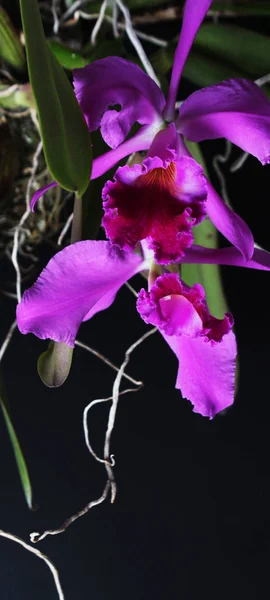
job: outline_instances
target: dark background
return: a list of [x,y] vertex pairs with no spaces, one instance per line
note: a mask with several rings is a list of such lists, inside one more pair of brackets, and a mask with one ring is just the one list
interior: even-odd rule
[[[227,298],[235,319],[240,361],[240,388],[234,406],[223,416],[218,416],[212,421],[194,414],[191,406],[174,387],[177,370],[177,360],[158,333],[146,340],[133,354],[126,372],[145,383],[141,391],[121,397],[111,447],[116,459],[115,473],[118,489],[115,505],[110,505],[108,500],[77,521],[62,535],[47,538],[35,547],[49,556],[58,569],[66,600],[161,600],[177,598],[184,600],[263,600],[269,598],[270,505],[269,306],[269,275],[265,272],[223,266],[222,272]],[[93,399],[110,396],[114,374],[106,365],[80,348],[76,348],[70,377],[62,388],[50,390],[41,383],[36,370],[37,357],[47,348],[47,343],[16,332],[3,360],[2,365],[13,422],[26,458],[33,487],[35,511],[31,513],[26,506],[5,424],[0,411],[0,527],[29,541],[29,533],[57,527],[69,516],[100,495],[106,482],[105,470],[89,454],[84,442],[82,423],[83,408]],[[127,347],[147,330],[135,309],[135,298],[123,287],[112,307],[82,326],[79,339],[99,350],[120,366]],[[0,600],[53,600],[57,598],[51,573],[43,562],[14,543],[0,537]],[[229,177],[227,164],[223,169],[228,177],[228,191],[234,207],[250,225],[257,243],[270,250],[269,232],[270,212],[270,166],[263,167],[253,158],[249,158],[244,169]],[[109,403],[93,407],[89,417],[90,439],[95,450],[102,455]],[[14,318],[15,302],[0,296],[0,338],[2,342]],[[210,169],[213,153],[224,150],[224,142],[202,144]],[[251,27],[263,32],[267,24],[261,19]],[[132,282],[138,291],[142,281],[139,276]],[[218,187],[218,182],[212,170],[212,182]],[[240,154],[235,149],[229,163]],[[123,378],[123,387],[131,386]]]
[[[111,598],[137,600],[180,598],[184,600],[211,599],[262,599],[270,597],[268,575],[270,540],[269,508],[270,504],[269,434],[270,426],[269,385],[269,314],[268,273],[225,266],[222,271],[229,304],[235,318],[241,369],[240,388],[235,404],[226,414],[211,421],[193,413],[191,406],[174,388],[177,366],[176,358],[157,333],[134,352],[127,372],[146,384],[140,392],[121,397],[111,449],[116,459],[115,473],[119,491],[113,506],[107,501],[73,524],[64,534],[44,539],[37,547],[54,561],[59,572],[66,600],[104,599]],[[3,367],[14,424],[26,456],[34,491],[35,512],[30,512],[26,507],[5,425],[1,416],[1,527],[28,540],[29,533],[59,526],[66,518],[100,495],[106,482],[105,470],[88,453],[84,443],[82,417],[84,407],[92,399],[110,395],[114,374],[107,366],[80,348],[76,348],[70,377],[62,388],[51,391],[41,383],[36,371],[36,360],[47,343],[17,332],[3,360]],[[79,338],[102,352],[117,364],[122,363],[125,349],[147,329],[135,309],[135,298],[123,287],[113,306],[82,326]],[[44,563],[12,542],[0,538],[1,565],[0,574],[1,600],[49,600],[57,597],[51,575]],[[228,189],[235,208],[251,226],[257,243],[270,250],[268,234],[270,167],[261,167],[255,159],[249,158],[244,170],[228,178]],[[109,405],[102,404],[91,411],[89,421],[90,436],[94,449],[101,455]],[[15,304],[12,300],[1,299],[1,340],[13,319]],[[211,165],[211,151],[223,150],[223,142],[211,143],[203,145]],[[139,276],[133,285],[139,290],[141,283]]]

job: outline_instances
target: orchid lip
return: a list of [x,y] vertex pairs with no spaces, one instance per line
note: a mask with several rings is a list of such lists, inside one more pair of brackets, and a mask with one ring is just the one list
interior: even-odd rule
[[[118,169],[115,174],[114,181],[108,181],[102,190],[103,204],[105,212],[102,223],[111,242],[126,250],[133,250],[139,241],[147,239],[149,247],[153,249],[156,261],[162,264],[176,262],[183,256],[185,249],[191,246],[193,240],[192,226],[200,222],[206,215],[205,207],[207,192],[206,181],[202,169],[192,158],[184,157],[176,158],[174,147],[170,147],[170,141],[175,141],[174,134],[174,127],[170,130],[163,130],[158,133],[151,146],[147,157],[142,164],[134,164],[131,168],[127,165]],[[155,151],[160,151],[160,155],[155,155]],[[161,146],[163,140],[165,145]]]

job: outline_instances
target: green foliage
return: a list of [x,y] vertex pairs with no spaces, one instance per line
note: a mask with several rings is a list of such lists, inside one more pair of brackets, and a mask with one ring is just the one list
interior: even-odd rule
[[26,44],[28,67],[30,80],[36,103],[39,118],[44,149],[47,165],[54,179],[64,188],[71,191],[77,191],[81,196],[87,188],[91,172],[91,164],[92,158],[89,132],[71,86],[64,71],[48,47],[45,37],[39,12],[37,0],[20,0],[21,12]]
[[13,26],[10,20],[8,15],[5,11],[3,7],[0,6],[0,57],[6,62],[17,70],[20,71],[24,71],[26,67],[25,55],[19,39],[18,35]]
[[[232,15],[255,16],[270,16],[270,9],[269,0],[243,0],[228,0],[214,0],[210,10],[223,14],[225,14],[229,11]],[[168,8],[171,4],[180,10],[184,5],[184,0],[176,1],[172,3],[165,0],[125,0],[125,4],[131,11],[144,10],[147,12],[154,9],[158,10],[159,8],[164,9]],[[99,12],[101,4],[101,0],[93,3],[93,0],[89,0],[89,4],[83,7],[84,10],[94,13]],[[69,7],[76,1],[74,0],[65,0],[66,7]]]
[[254,79],[269,72],[270,70],[270,37],[264,35],[260,33],[234,25],[220,23],[216,24],[210,23],[205,23],[200,28],[198,32],[194,43],[194,47],[204,51],[212,56],[214,54],[215,58],[219,59],[249,75]]
[[[0,106],[7,109],[12,110],[16,110],[19,108],[34,108],[35,106],[30,84],[28,83],[20,85],[16,85],[13,89],[11,94],[10,91],[11,85],[1,84],[0,82]],[[5,94],[1,96],[1,92]]]
[[[245,78],[256,79],[270,71],[270,37],[252,31],[235,25],[206,23],[200,28],[183,70],[183,76],[199,88],[215,84],[223,80],[234,78]],[[155,70],[164,77],[171,70],[178,37],[171,41],[167,47],[159,50],[152,54],[151,61]],[[265,92],[270,98],[270,86],[265,86]]]
[[51,51],[57,59],[60,64],[66,69],[73,70],[71,69],[84,67],[89,61],[83,57],[81,53],[76,52],[67,46],[56,40],[48,40],[48,44]]
[[6,425],[8,431],[14,454],[23,490],[28,507],[32,510],[32,490],[30,480],[26,463],[21,449],[20,444],[11,420],[9,412],[6,398],[6,394],[1,376],[0,377],[0,403]]
[[213,4],[211,8],[216,11],[220,12],[221,14],[230,11],[230,13],[241,16],[241,15],[248,16],[270,16],[270,9],[269,0],[254,0],[252,3],[250,0],[246,0],[241,2],[234,0],[228,5],[228,1],[224,1],[216,0]]
[[116,56],[125,56],[125,50],[121,39],[115,39],[113,40],[103,40],[94,48],[89,44],[80,52],[74,52],[74,50],[56,40],[47,40],[51,51],[57,59],[60,64],[66,69],[71,70],[75,68],[81,68],[94,61],[111,55]]

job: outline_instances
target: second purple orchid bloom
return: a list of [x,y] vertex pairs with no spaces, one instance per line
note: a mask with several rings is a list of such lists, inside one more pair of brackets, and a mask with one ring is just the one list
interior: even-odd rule
[[[180,361],[176,385],[193,404],[195,412],[211,417],[234,402],[234,389],[236,348],[232,317],[228,312],[221,321],[210,315],[203,288],[198,284],[190,288],[174,273],[169,272],[168,264],[185,262],[227,264],[270,270],[269,253],[254,249],[254,238],[245,222],[225,204],[205,177],[201,168],[190,155],[185,145],[183,136],[192,141],[224,137],[255,156],[264,164],[270,162],[270,105],[265,95],[254,83],[244,80],[232,80],[197,91],[183,102],[176,118],[174,109],[179,82],[186,58],[201,22],[211,4],[211,0],[186,0],[181,33],[175,56],[167,103],[159,88],[140,68],[126,60],[115,57],[103,59],[74,72],[75,92],[91,132],[100,127],[102,137],[113,150],[94,160],[92,178],[98,177],[131,153],[142,150],[149,150],[142,164],[117,168],[113,182],[107,182],[103,190],[104,215],[103,223],[109,242],[93,241],[78,242],[58,253],[48,264],[33,287],[26,291],[17,310],[19,331],[74,345],[80,323],[111,305],[118,290],[130,277],[143,270],[150,270],[154,260],[161,265],[159,277],[149,279],[149,291],[140,291],[137,308],[142,318],[157,327]],[[194,246],[192,230],[207,214],[217,228],[234,246],[221,250],[213,250]],[[129,140],[124,140],[136,121],[142,126],[137,134]],[[46,189],[57,184],[53,183],[33,195],[32,208]],[[120,111],[110,108],[120,104]]]

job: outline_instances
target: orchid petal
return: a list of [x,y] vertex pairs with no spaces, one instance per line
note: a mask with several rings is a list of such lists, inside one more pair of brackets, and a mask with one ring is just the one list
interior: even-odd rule
[[52,181],[52,182],[41,188],[36,191],[33,196],[31,200],[30,207],[33,212],[36,204],[36,203],[40,198],[45,193],[50,189],[54,187],[58,186],[58,184],[56,181]]
[[144,126],[131,138],[124,142],[115,149],[109,151],[93,160],[92,169],[91,180],[95,179],[99,177],[109,170],[121,160],[127,156],[135,152],[147,150],[151,145],[155,132],[152,127]]
[[187,335],[187,330],[191,337],[195,337],[200,334],[202,327],[202,320],[198,313],[190,301],[183,296],[177,295],[172,295],[172,296],[161,298],[159,304],[162,315],[166,322],[166,331],[168,335],[179,335],[183,334]]
[[[133,250],[139,241],[148,238],[149,246],[154,250],[156,261],[165,264],[179,259],[187,247],[191,246],[193,240],[192,231],[192,225],[201,221],[205,216],[206,212],[205,208],[207,192],[206,180],[201,167],[190,157],[182,156],[177,160],[173,160],[174,152],[166,148],[162,148],[163,161],[159,156],[148,156],[141,165],[119,167],[115,174],[114,181],[109,181],[105,184],[102,194],[105,212],[102,223],[111,242],[126,250]],[[160,140],[164,132],[167,140],[166,130],[164,130],[156,135]],[[155,148],[158,142],[154,142]]]
[[238,250],[234,247],[230,247],[219,249],[206,248],[198,245],[193,245],[191,248],[187,249],[184,256],[181,261],[183,263],[200,264],[211,264],[228,265],[270,271],[270,252],[255,248],[252,258],[250,260],[246,261]]
[[[246,261],[252,257],[254,249],[254,239],[251,231],[248,226],[239,215],[232,210],[222,199],[208,180],[207,183],[207,187],[208,191],[207,195],[206,208],[208,215],[215,226],[242,254]],[[181,135],[179,135],[179,151],[181,156],[188,156],[192,157],[192,155],[185,144]]]
[[79,326],[83,320],[89,319],[97,312],[103,310],[111,305],[119,288],[131,277],[143,268],[143,261],[138,255],[120,250],[108,242],[102,241],[82,241],[67,247],[53,257],[43,271],[34,285],[24,293],[21,303],[17,306],[17,321],[19,330],[25,334],[30,332],[42,339],[49,338],[58,342],[64,342],[73,347]]
[[186,0],[181,31],[175,54],[167,102],[165,112],[165,119],[169,121],[174,120],[175,104],[180,78],[188,55],[194,39],[199,28],[213,0]]
[[190,140],[197,142],[208,139],[225,138],[259,159],[263,164],[270,163],[270,104],[264,92],[253,82],[242,79],[232,79],[197,91],[190,95],[183,103],[180,108],[179,117],[176,123],[177,130]]
[[207,213],[217,229],[241,252],[246,261],[252,257],[254,249],[254,239],[250,229],[243,219],[226,204],[213,187],[209,181],[208,184],[208,192],[206,206]]
[[225,334],[220,342],[214,346],[200,338],[196,338],[192,339],[184,336],[173,336],[163,335],[166,341],[176,355],[179,361],[179,368],[176,383],[176,388],[180,389],[183,396],[191,401],[194,406],[194,412],[212,418],[219,412],[233,404],[234,400],[235,371],[237,347],[234,333],[231,331]]
[[[115,148],[123,141],[135,122],[145,125],[149,125],[162,122],[161,116],[165,103],[163,94],[154,81],[139,67],[133,63],[119,57],[108,57],[97,61],[81,69],[74,69],[74,86],[77,99],[83,112],[90,131],[94,131],[101,126],[101,132],[104,140],[110,147]],[[120,105],[120,111],[107,109]]]
[[205,416],[211,417],[234,402],[234,389],[236,346],[235,336],[232,332],[233,318],[230,313],[226,313],[223,319],[217,319],[210,314],[206,301],[204,289],[200,284],[196,284],[190,288],[173,273],[160,275],[154,282],[149,291],[142,289],[139,293],[137,303],[137,310],[145,322],[157,326],[159,330],[179,360],[179,367],[176,385],[181,391],[183,396],[190,400],[194,406],[194,410]]

